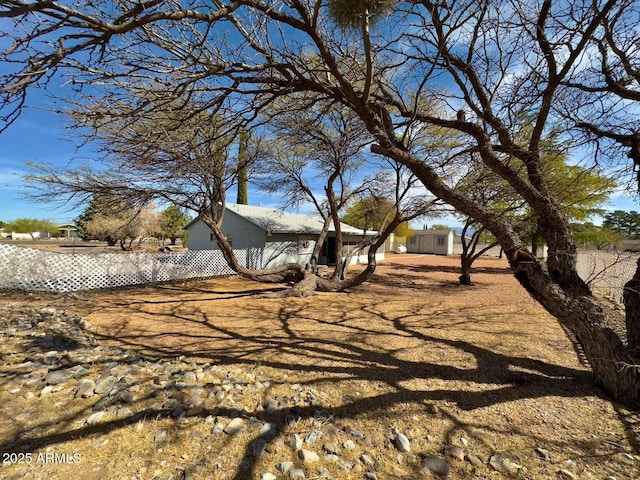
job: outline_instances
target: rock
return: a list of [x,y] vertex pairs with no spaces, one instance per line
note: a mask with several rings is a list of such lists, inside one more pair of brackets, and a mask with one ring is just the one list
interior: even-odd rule
[[322,433],[318,431],[312,431],[307,434],[304,439],[304,443],[311,446],[316,444],[318,440],[322,437]]
[[234,418],[226,427],[223,431],[228,435],[235,436],[241,433],[244,429],[244,421],[240,418]]
[[289,479],[292,480],[305,480],[305,474],[303,470],[299,469],[291,469],[289,473]]
[[366,454],[362,454],[360,457],[360,461],[365,465],[367,466],[371,466],[375,465],[375,461],[370,455]]
[[278,428],[276,424],[272,423],[265,423],[260,427],[258,432],[261,437],[269,438],[274,437],[278,434]]
[[545,449],[540,447],[536,447],[535,450],[536,454],[542,459],[549,462],[550,458],[549,452]]
[[477,468],[484,467],[485,463],[481,458],[476,455],[472,453],[468,453],[466,457],[469,462],[472,465]]
[[252,444],[252,448],[253,454],[256,457],[260,457],[266,453],[267,444],[265,440],[261,438],[257,438]]
[[393,466],[392,471],[393,476],[397,478],[404,478],[409,476],[410,474],[409,472],[397,466]]
[[320,458],[315,452],[303,449],[302,449],[298,451],[298,455],[303,464],[307,464],[319,462]]
[[260,476],[260,480],[277,480],[277,476],[271,473],[267,472],[265,473],[264,473]]
[[89,425],[93,425],[98,423],[102,420],[105,415],[105,411],[100,411],[92,414],[85,422]]
[[[54,365],[58,363],[58,357],[60,352],[56,350],[46,351],[42,356],[43,362],[49,365]],[[53,341],[53,335],[45,335],[44,339],[45,343],[52,343]],[[46,338],[52,339],[48,342],[47,342]]]
[[404,434],[401,433],[396,436],[395,440],[395,444],[397,449],[402,452],[410,452],[411,449],[409,440],[408,439]]
[[340,453],[340,449],[337,443],[336,443],[332,441],[330,442],[326,442],[323,446],[323,450],[330,454],[334,454],[337,455]]
[[347,450],[351,451],[355,449],[355,444],[352,440],[348,440],[343,443],[343,448],[345,448]]
[[45,383],[48,385],[57,385],[66,382],[72,378],[73,374],[67,370],[56,370],[48,373],[45,378]]
[[489,464],[494,470],[502,473],[513,474],[522,468],[522,466],[500,455],[492,455],[489,460]]
[[293,466],[293,462],[287,461],[289,462],[280,462],[275,465],[276,469],[283,474],[287,474],[291,469]]
[[88,379],[82,379],[78,381],[74,395],[75,398],[88,398],[94,395],[95,384],[92,380]]
[[448,476],[450,473],[450,467],[446,461],[435,455],[427,455],[422,459],[421,464],[422,468],[427,470],[432,473],[439,476],[444,477]]
[[297,451],[301,450],[303,445],[303,441],[301,437],[297,434],[294,434],[291,438],[289,444],[291,448]]
[[342,461],[341,461],[338,467],[341,470],[345,471],[349,471],[353,470],[354,466],[355,465],[351,462],[344,460]]
[[565,469],[561,469],[556,472],[559,478],[563,480],[577,480],[578,477],[573,473]]
[[444,452],[446,456],[457,459],[458,460],[463,461],[465,457],[465,454],[462,448],[452,445],[448,445],[444,447]]
[[117,378],[110,375],[100,379],[96,382],[96,386],[93,393],[100,394],[105,394],[110,392],[117,382]]
[[264,410],[267,415],[271,415],[274,414],[279,405],[278,401],[274,399],[268,399],[264,404],[263,406]]

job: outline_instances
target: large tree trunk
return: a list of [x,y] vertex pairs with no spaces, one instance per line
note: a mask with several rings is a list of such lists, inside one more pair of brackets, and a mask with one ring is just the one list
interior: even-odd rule
[[591,296],[578,294],[572,295],[557,285],[542,269],[538,263],[532,263],[525,266],[521,265],[515,266],[516,276],[529,293],[549,311],[566,328],[571,331],[581,346],[584,354],[591,366],[597,381],[617,400],[634,409],[640,408],[640,360],[625,346],[623,329],[624,319],[621,313]]
[[468,285],[466,286],[472,285],[470,272],[472,264],[469,257],[464,254],[461,257],[461,274],[459,277],[459,281],[461,285]]
[[627,343],[630,350],[640,357],[640,257],[637,262],[637,267],[633,278],[626,283],[624,287],[623,299],[625,307],[625,315],[627,335]]
[[[624,339],[611,329],[611,325],[621,325],[624,329],[625,320],[621,313],[594,298],[588,286],[579,276],[576,269],[577,250],[574,244],[571,230],[566,219],[552,199],[530,190],[527,184],[522,184],[517,178],[512,179],[514,186],[522,190],[523,196],[539,215],[539,233],[549,247],[545,271],[537,259],[527,252],[509,220],[501,216],[448,187],[426,163],[388,141],[383,135],[378,135],[381,145],[372,145],[372,152],[386,155],[409,167],[430,191],[467,215],[477,220],[496,236],[505,251],[516,277],[528,292],[567,329],[571,331],[580,344],[596,378],[613,398],[633,409],[640,409],[640,360],[628,349]],[[491,148],[486,148],[485,155],[486,163],[500,171],[501,165],[492,155]],[[478,132],[479,144],[489,144]],[[471,133],[474,127],[468,127]]]

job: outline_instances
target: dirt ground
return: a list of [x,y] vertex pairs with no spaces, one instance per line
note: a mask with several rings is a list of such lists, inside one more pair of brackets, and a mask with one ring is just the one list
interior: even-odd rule
[[[296,384],[321,391],[322,408],[331,413],[339,424],[348,424],[374,438],[383,436],[390,426],[405,431],[415,445],[415,454],[442,454],[446,445],[456,445],[485,459],[496,453],[508,455],[527,468],[512,475],[524,479],[562,479],[567,471],[579,479],[640,480],[640,412],[631,412],[611,402],[593,381],[590,372],[578,362],[574,348],[556,321],[523,291],[510,274],[503,259],[480,259],[473,273],[474,287],[457,285],[457,257],[390,255],[380,266],[373,281],[345,293],[322,293],[310,298],[264,299],[258,294],[283,287],[230,278],[116,291],[44,296],[0,294],[0,300],[61,307],[88,319],[100,343],[139,351],[155,359],[176,359],[251,371],[254,378],[270,380],[274,394]],[[213,455],[197,438],[203,421],[180,425],[173,419],[160,419],[107,431],[74,431],[73,426],[59,421],[60,441],[48,448],[81,450],[84,464],[68,467],[60,478],[154,478],[152,465],[169,472],[177,463]],[[240,441],[237,445],[226,445],[214,471],[193,478],[259,478],[264,458],[244,477],[235,469],[248,447]],[[397,453],[374,442],[369,448],[378,460],[378,479],[397,478]],[[474,471],[467,461],[452,460],[452,478],[512,478],[489,468]],[[139,447],[152,427],[177,431],[174,444],[159,450]],[[3,415],[35,407],[22,405],[19,399],[0,394]],[[362,474],[331,471],[335,479],[364,478]],[[53,426],[61,412],[54,410],[49,420]],[[540,450],[549,453],[544,461],[540,459]]]

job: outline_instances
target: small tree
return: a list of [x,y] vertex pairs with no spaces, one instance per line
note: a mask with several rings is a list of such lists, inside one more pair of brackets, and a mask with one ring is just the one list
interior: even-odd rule
[[[395,208],[395,202],[389,198],[370,195],[362,199],[355,202],[352,206],[347,209],[345,214],[342,218],[343,222],[366,231],[378,231],[384,228],[391,220],[387,214]],[[393,233],[403,237],[410,233],[409,222],[405,221],[400,224],[394,229]]]
[[175,205],[171,205],[161,212],[160,227],[160,232],[164,238],[169,238],[171,245],[175,245],[178,238],[183,238],[185,234],[184,226],[188,223],[189,217],[181,208]]
[[248,170],[249,168],[247,155],[248,147],[248,136],[247,131],[243,130],[239,132],[238,153],[237,155],[238,161],[237,199],[235,203],[247,205],[249,204],[248,189]]
[[37,233],[44,233],[52,235],[60,233],[54,223],[48,220],[35,219],[31,218],[20,218],[11,222],[5,226],[6,230],[18,233],[29,233],[33,241],[34,239],[35,241]]
[[595,225],[591,222],[586,222],[584,223],[573,223],[572,226],[574,232],[576,243],[580,248],[594,248],[597,250],[601,250],[609,248],[615,248],[618,243],[622,239],[622,235],[616,230],[606,226],[599,226]]
[[629,238],[636,238],[640,237],[640,213],[633,211],[628,212],[620,210],[616,210],[612,212],[608,212],[604,214],[603,227],[606,227],[617,232],[622,236]]

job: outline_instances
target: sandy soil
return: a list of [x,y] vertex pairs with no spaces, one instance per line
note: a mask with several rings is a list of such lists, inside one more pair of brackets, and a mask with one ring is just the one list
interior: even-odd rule
[[[259,294],[282,286],[261,285],[234,278],[68,296],[4,295],[5,302],[22,301],[65,308],[88,319],[99,342],[137,350],[155,358],[173,359],[183,355],[185,360],[250,370],[255,377],[273,381],[272,395],[296,383],[322,391],[323,407],[339,421],[379,438],[391,426],[404,430],[415,443],[417,453],[442,454],[444,446],[453,444],[486,458],[496,453],[509,454],[527,469],[516,478],[544,479],[561,478],[560,470],[568,470],[581,479],[640,479],[640,412],[631,412],[611,402],[592,380],[557,321],[528,296],[509,273],[505,260],[481,259],[473,272],[474,287],[457,285],[457,258],[398,254],[381,265],[372,282],[347,293],[323,293],[310,298],[262,299]],[[64,436],[57,448],[79,448],[89,463],[67,469],[64,478],[94,478],[96,465],[102,478],[152,478],[150,464],[169,461],[164,471],[172,471],[182,454],[191,459],[212,455],[204,446],[187,441],[203,422],[180,428],[173,419],[162,419],[153,428],[173,428],[181,432],[175,442],[161,452],[145,450],[143,459],[130,452],[147,429],[128,425],[98,435],[104,442],[96,442],[96,432]],[[250,473],[239,474],[235,468],[248,446],[241,443],[227,447],[212,478],[257,478],[274,459],[259,460]],[[379,478],[392,478],[397,453],[374,442],[372,454],[378,458]],[[472,478],[474,470],[468,462],[452,462],[453,479]],[[18,400],[0,394],[4,414],[23,408]],[[474,472],[481,478],[510,478],[488,468]],[[364,478],[360,476],[335,471],[334,479]],[[535,448],[547,450],[550,459],[542,462]],[[127,457],[125,464],[111,460]]]

